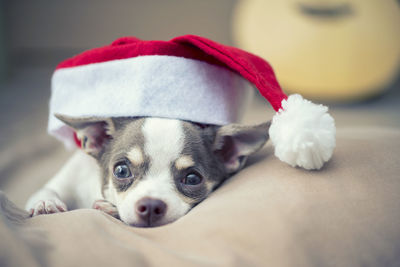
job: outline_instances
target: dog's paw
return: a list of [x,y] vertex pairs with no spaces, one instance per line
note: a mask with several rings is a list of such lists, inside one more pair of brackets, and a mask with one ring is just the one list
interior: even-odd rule
[[119,219],[119,213],[117,208],[115,205],[108,201],[103,199],[99,199],[94,202],[92,207],[95,209],[100,210],[118,219]]
[[34,204],[32,208],[28,209],[31,217],[43,214],[49,214],[61,212],[64,212],[68,210],[66,205],[60,200],[57,199],[53,200],[40,200]]

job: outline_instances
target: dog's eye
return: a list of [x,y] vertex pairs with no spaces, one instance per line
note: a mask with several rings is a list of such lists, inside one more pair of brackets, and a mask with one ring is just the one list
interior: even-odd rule
[[114,171],[113,172],[115,177],[120,179],[129,178],[132,176],[131,172],[127,164],[125,163],[119,163],[114,167]]
[[182,183],[186,185],[197,185],[201,183],[202,182],[202,178],[199,174],[195,173],[189,173],[181,180],[181,184]]

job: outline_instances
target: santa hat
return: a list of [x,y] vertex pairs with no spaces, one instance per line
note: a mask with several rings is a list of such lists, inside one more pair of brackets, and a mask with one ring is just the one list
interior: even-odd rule
[[148,116],[162,117],[186,120],[206,124],[224,125],[230,123],[238,122],[251,92],[247,85],[254,85],[277,112],[272,119],[272,123],[269,132],[277,157],[288,164],[309,169],[318,169],[331,158],[335,144],[335,128],[333,118],[327,113],[328,108],[322,105],[318,105],[304,99],[299,95],[286,96],[281,89],[270,66],[264,59],[234,47],[223,45],[202,37],[191,35],[185,35],[166,41],[144,41],[134,37],[123,37],[106,46],[89,50],[62,62],[58,65],[52,79],[52,94],[50,102],[49,133],[61,140],[68,146],[74,146],[74,131],[55,117],[56,113],[77,117],[125,117]]

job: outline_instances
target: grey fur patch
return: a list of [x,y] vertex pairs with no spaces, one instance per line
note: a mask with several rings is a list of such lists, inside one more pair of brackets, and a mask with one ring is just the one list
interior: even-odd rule
[[269,132],[270,122],[266,122],[258,125],[250,126],[245,126],[236,124],[232,124],[221,127],[218,129],[213,147],[214,152],[224,163],[226,171],[230,174],[233,174],[241,170],[244,166],[247,160],[248,156],[258,151],[267,141],[269,137]]
[[[120,192],[126,191],[133,183],[133,182],[141,179],[147,171],[149,167],[149,160],[145,154],[143,154],[144,159],[142,164],[133,166],[129,160],[127,155],[133,147],[138,146],[143,152],[144,146],[144,137],[141,129],[144,122],[144,118],[117,118],[119,119],[114,119],[115,131],[111,141],[107,145],[104,150],[104,152],[99,160],[100,165],[102,169],[103,184],[102,193],[108,185],[109,179],[111,179],[117,191]],[[124,160],[130,167],[130,169],[134,176],[134,179],[120,180],[114,177],[113,173],[114,165]]]
[[[204,199],[212,190],[215,187],[227,178],[227,174],[224,169],[223,163],[216,157],[212,150],[213,144],[218,126],[211,126],[204,128],[193,123],[184,121],[182,124],[185,138],[184,141],[184,147],[182,151],[182,155],[188,155],[193,161],[195,165],[185,170],[178,170],[174,163],[171,167],[171,171],[174,175],[177,191],[181,194],[191,199],[191,204],[197,203]],[[201,175],[205,181],[201,186],[186,187],[181,184],[181,181],[188,173],[195,172]],[[211,185],[211,188],[210,188],[206,185]]]
[[114,119],[110,118],[86,117],[73,117],[65,115],[59,114],[55,114],[56,117],[67,125],[73,128],[77,134],[78,138],[81,142],[82,149],[87,153],[97,159],[101,157],[102,153],[104,153],[104,149],[109,141],[111,136],[114,135],[115,130]]

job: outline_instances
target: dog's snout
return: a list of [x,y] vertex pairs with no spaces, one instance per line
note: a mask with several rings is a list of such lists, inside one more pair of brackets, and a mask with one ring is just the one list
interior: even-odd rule
[[137,214],[141,220],[149,226],[151,226],[158,222],[165,214],[167,209],[167,207],[166,203],[160,200],[151,198],[143,198],[137,202],[135,209]]

